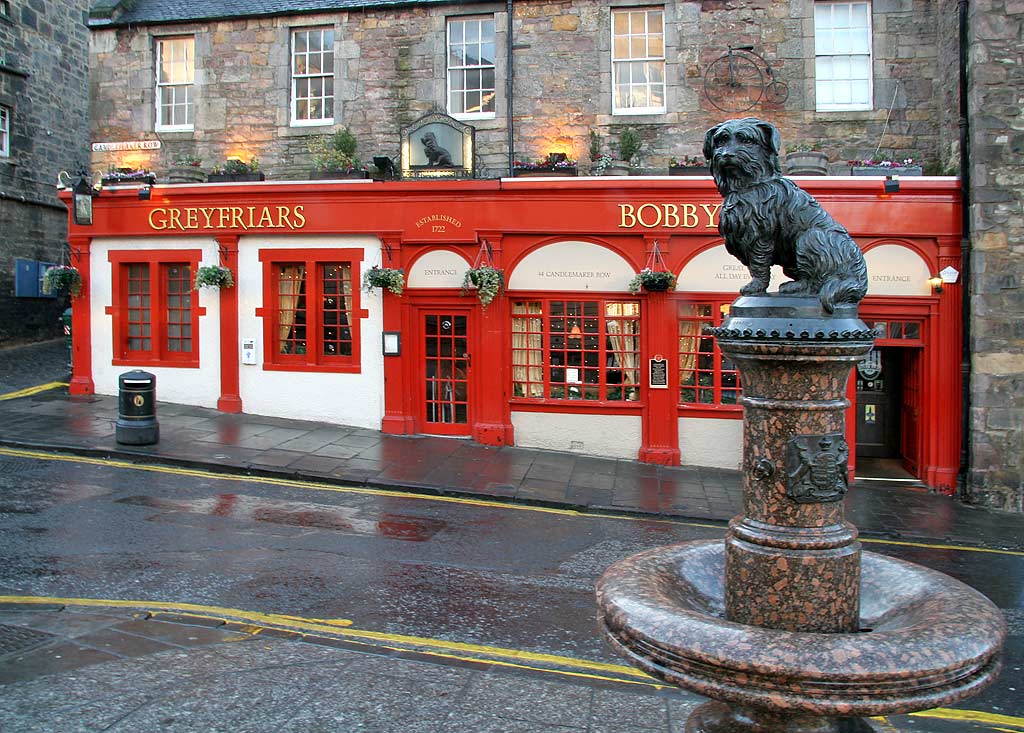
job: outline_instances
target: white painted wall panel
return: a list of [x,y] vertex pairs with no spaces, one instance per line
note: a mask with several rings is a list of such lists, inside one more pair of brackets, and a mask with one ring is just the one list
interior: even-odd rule
[[629,415],[562,414],[547,412],[513,412],[511,418],[515,433],[515,442],[517,446],[570,452],[612,458],[637,459],[642,439],[641,417]]
[[681,464],[731,469],[739,469],[742,460],[743,424],[741,420],[704,418],[679,418],[678,426]]
[[265,371],[262,366],[264,360],[263,319],[255,315],[256,308],[263,307],[263,271],[258,252],[262,248],[361,248],[364,252],[363,268],[353,275],[354,287],[360,287],[363,272],[374,264],[380,265],[380,241],[370,236],[287,236],[245,236],[239,241],[239,339],[255,339],[257,346],[257,365],[240,365],[240,395],[245,413],[321,421],[380,430],[383,413],[383,357],[381,353],[382,311],[382,290],[360,291],[360,305],[370,313],[360,322],[361,373],[330,373],[291,371]]
[[203,287],[198,294],[197,304],[206,308],[206,314],[199,317],[200,368],[188,368],[112,365],[113,347],[112,317],[106,313],[106,307],[112,305],[112,287],[113,267],[107,256],[111,250],[201,249],[203,253],[201,265],[217,264],[218,258],[215,239],[205,237],[158,238],[99,238],[92,240],[90,263],[90,291],[92,334],[92,362],[94,386],[97,394],[116,395],[118,391],[118,376],[134,369],[141,369],[156,375],[156,400],[214,408],[220,395],[219,291]]

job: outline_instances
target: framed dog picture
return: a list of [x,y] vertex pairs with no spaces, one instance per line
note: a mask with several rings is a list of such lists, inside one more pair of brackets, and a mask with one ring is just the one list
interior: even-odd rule
[[423,179],[428,178],[470,178],[474,176],[473,161],[475,129],[441,113],[432,113],[422,117],[401,131],[401,178]]

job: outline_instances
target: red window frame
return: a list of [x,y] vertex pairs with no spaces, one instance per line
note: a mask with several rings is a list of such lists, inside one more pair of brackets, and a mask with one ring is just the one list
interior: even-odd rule
[[[182,368],[199,368],[200,361],[199,316],[206,316],[206,309],[198,305],[198,295],[192,288],[192,280],[202,258],[201,249],[171,249],[165,250],[113,251],[107,255],[111,266],[111,304],[104,311],[112,317],[113,347],[112,365],[137,366],[168,366]],[[148,322],[138,312],[143,309],[130,307],[130,271],[134,271],[134,282],[142,284],[138,265],[148,268],[149,306]],[[146,337],[131,333],[133,325],[149,327],[147,348],[130,349],[131,341]],[[184,278],[176,274],[177,291],[170,287],[171,268],[187,266],[188,272]],[[170,349],[171,340],[181,346],[186,338],[189,344],[188,351]],[[187,316],[182,315],[187,307],[175,296],[188,296]]]
[[695,299],[681,299],[677,302],[679,380],[677,398],[681,407],[686,409],[689,415],[691,411],[706,410],[716,413],[733,413],[737,418],[743,414],[740,399],[742,393],[738,370],[723,357],[715,338],[701,334],[704,326],[719,326],[728,312],[729,306],[734,297],[726,299],[703,298]]
[[[273,371],[310,371],[356,373],[361,372],[361,319],[368,317],[368,312],[361,307],[360,276],[363,250],[356,248],[319,248],[291,249],[260,249],[259,258],[263,268],[263,306],[256,309],[256,316],[263,318],[264,340],[263,369]],[[285,293],[281,286],[281,267],[298,266],[304,268],[297,293]],[[292,322],[288,336],[281,336],[283,311],[292,313]],[[347,265],[349,275],[347,285],[329,267]],[[293,345],[295,353],[281,353],[281,341]],[[335,351],[343,350],[344,344],[351,344],[351,354],[327,353],[333,347]],[[347,295],[351,300],[349,308],[343,307],[343,300],[331,295]],[[295,299],[281,307],[281,294]],[[338,293],[334,290],[347,288],[347,292]],[[338,323],[328,323],[332,318]],[[315,329],[309,324],[319,324]]]
[[[643,396],[640,354],[642,334],[642,312],[640,299],[614,295],[566,294],[555,296],[520,296],[511,300],[512,368],[512,401],[522,404],[552,404],[564,406],[638,407]],[[635,313],[609,314],[609,305],[619,303],[635,306]],[[635,324],[635,332],[631,332],[629,324]],[[578,397],[564,396],[577,393]]]

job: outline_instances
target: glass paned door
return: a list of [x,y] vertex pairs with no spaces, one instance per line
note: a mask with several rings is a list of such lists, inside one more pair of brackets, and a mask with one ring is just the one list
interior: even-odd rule
[[422,334],[421,351],[423,363],[422,382],[424,432],[442,434],[463,435],[469,433],[469,380],[470,355],[468,349],[468,314],[453,312],[431,312],[422,314]]

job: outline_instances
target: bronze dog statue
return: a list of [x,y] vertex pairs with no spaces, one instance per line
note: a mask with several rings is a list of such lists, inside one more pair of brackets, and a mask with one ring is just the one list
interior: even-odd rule
[[818,296],[825,311],[831,313],[838,304],[859,302],[866,295],[868,284],[866,266],[862,252],[843,226],[839,224],[808,194],[782,175],[778,156],[781,140],[778,130],[771,124],[755,118],[726,120],[707,131],[703,149],[718,189],[724,199],[720,214],[719,230],[725,241],[726,249],[749,269],[752,280],[739,291],[743,295],[754,295],[766,292],[771,276],[771,266],[777,264],[792,281],[782,283],[778,289],[781,294]]

